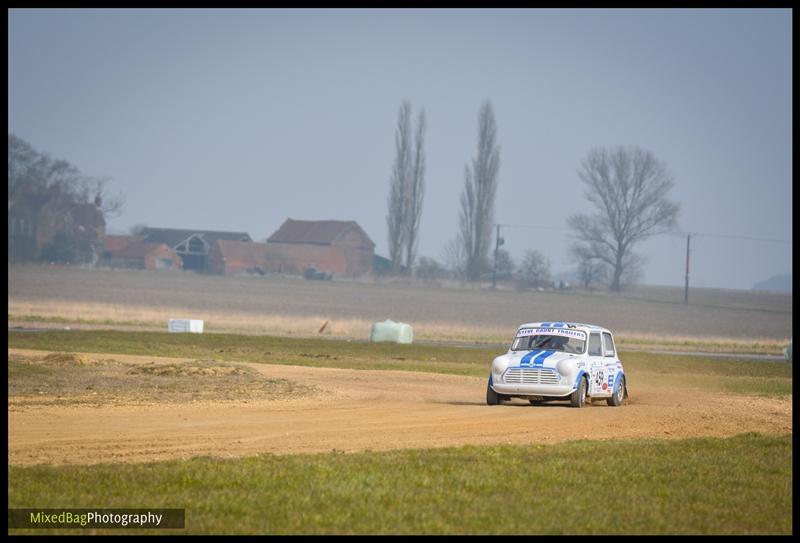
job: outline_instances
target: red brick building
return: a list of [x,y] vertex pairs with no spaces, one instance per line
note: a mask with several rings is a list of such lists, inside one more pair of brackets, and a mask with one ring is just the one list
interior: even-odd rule
[[211,273],[226,275],[237,274],[263,274],[270,270],[267,260],[267,244],[263,243],[217,239],[208,253],[208,268]]
[[252,238],[245,232],[234,232],[180,229],[146,227],[142,229],[141,234],[146,242],[163,243],[172,248],[181,257],[183,270],[209,271],[208,255],[212,247],[217,240],[228,240],[248,242],[252,242]]
[[105,237],[102,254],[98,265],[116,268],[143,269],[151,270],[156,269],[171,269],[176,270],[181,269],[181,257],[171,248],[163,243],[156,243],[146,242],[139,236],[109,235]]
[[338,275],[357,276],[371,272],[375,245],[363,229],[354,221],[322,220],[318,221],[295,220],[290,218],[286,220],[280,228],[267,239],[266,249],[267,259],[270,271],[302,274],[310,265],[320,271]]

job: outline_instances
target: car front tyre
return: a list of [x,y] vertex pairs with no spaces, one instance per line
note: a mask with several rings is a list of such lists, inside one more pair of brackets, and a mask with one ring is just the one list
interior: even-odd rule
[[586,403],[587,383],[586,378],[581,378],[580,383],[577,389],[571,394],[570,398],[570,402],[572,407],[580,408],[585,407]]
[[501,401],[500,395],[499,395],[492,389],[490,385],[487,384],[486,401],[487,405],[498,405]]
[[622,405],[624,401],[625,391],[626,386],[624,377],[622,377],[620,384],[618,388],[611,397],[607,399],[607,405],[617,407]]

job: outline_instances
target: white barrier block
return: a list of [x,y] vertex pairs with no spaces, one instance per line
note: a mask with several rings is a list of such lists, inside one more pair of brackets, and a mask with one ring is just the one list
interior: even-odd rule
[[173,333],[203,333],[203,320],[183,319],[168,319],[168,332]]

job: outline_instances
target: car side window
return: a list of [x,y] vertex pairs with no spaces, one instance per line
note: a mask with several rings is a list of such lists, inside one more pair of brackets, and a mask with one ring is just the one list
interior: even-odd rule
[[608,333],[603,333],[603,337],[605,350],[605,357],[611,357],[615,356],[615,352],[614,345],[611,335]]
[[602,352],[600,336],[598,333],[591,333],[589,338],[588,349],[588,354],[591,356],[602,356]]

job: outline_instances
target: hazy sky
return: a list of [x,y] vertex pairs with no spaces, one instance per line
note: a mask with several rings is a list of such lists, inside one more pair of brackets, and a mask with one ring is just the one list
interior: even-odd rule
[[[377,254],[387,255],[386,210],[398,108],[404,98],[425,109],[428,121],[426,191],[420,230],[420,255],[442,260],[442,247],[456,235],[465,164],[476,155],[478,107],[488,98],[494,107],[501,161],[496,207],[497,222],[548,228],[508,228],[502,232],[516,261],[530,248],[548,255],[556,272],[574,267],[568,255],[569,231],[563,230],[568,214],[590,210],[576,171],[592,146],[636,145],[650,150],[668,166],[676,184],[670,196],[681,204],[680,230],[791,241],[792,202],[791,10],[31,10],[9,11],[9,130],[42,151],[71,162],[89,175],[112,177],[111,193],[121,191],[127,199],[123,215],[109,221],[108,230],[123,232],[135,225],[246,231],[257,241],[270,236],[286,218],[356,220],[375,241]],[[757,281],[792,271],[792,245],[700,236],[692,241],[691,283],[699,287],[749,288]],[[659,236],[638,247],[647,260],[643,283],[683,285],[685,269],[685,237]]]

